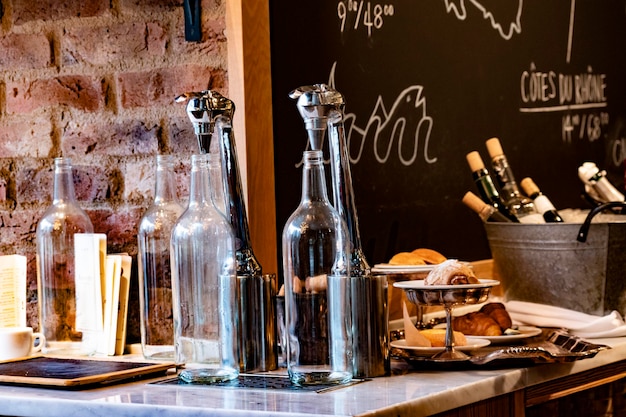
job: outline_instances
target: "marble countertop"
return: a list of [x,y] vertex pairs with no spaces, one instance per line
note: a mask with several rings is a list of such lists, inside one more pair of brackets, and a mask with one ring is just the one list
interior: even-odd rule
[[584,371],[622,360],[626,357],[626,338],[596,339],[595,343],[607,344],[613,348],[598,353],[595,357],[568,363],[535,365],[530,367],[491,370],[476,369],[456,371],[413,370],[404,374],[372,379],[361,383],[321,393],[272,389],[224,388],[205,386],[181,386],[173,384],[153,384],[158,380],[168,379],[172,376],[81,390],[69,390],[5,385],[0,387],[0,415],[58,417],[96,415],[114,415],[119,417],[168,416],[212,416],[216,417],[285,415],[294,416],[413,416],[430,415],[469,404],[557,378]]

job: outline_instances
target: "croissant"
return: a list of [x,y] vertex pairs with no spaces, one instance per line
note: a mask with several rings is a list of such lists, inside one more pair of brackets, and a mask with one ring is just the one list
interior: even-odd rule
[[479,310],[487,314],[497,322],[500,326],[503,331],[512,327],[512,322],[511,318],[509,314],[506,310],[504,304],[500,303],[487,303]]
[[483,336],[498,336],[502,335],[502,330],[499,324],[492,318],[484,312],[477,311],[453,318],[452,325],[453,329],[466,335]]
[[435,266],[424,280],[424,285],[448,285],[471,284],[479,283],[479,281],[470,267],[454,259],[449,259]]

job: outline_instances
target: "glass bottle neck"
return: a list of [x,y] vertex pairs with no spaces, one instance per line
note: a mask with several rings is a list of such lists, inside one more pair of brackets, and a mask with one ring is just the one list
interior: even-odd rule
[[318,150],[312,151],[305,151],[303,157],[304,166],[303,171],[303,185],[301,202],[328,201],[328,197],[327,192],[324,172],[322,151]]
[[198,154],[192,156],[191,180],[190,185],[189,206],[208,205],[213,205],[211,193],[210,175],[209,168],[210,158],[215,156],[212,154]]
[[75,192],[72,171],[71,158],[55,158],[54,162],[55,166],[53,194],[53,204],[57,204],[65,202],[71,202],[75,201]]
[[174,161],[172,155],[157,155],[156,181],[155,192],[155,204],[177,201],[176,185],[174,171]]

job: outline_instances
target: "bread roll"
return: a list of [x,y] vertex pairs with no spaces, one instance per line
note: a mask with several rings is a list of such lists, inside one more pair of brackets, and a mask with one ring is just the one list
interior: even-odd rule
[[425,261],[417,255],[410,252],[400,252],[392,257],[389,262],[389,264],[394,265],[425,265]]
[[502,330],[499,324],[495,320],[485,313],[478,311],[453,318],[452,326],[455,331],[459,331],[466,335],[483,336],[502,336]]
[[439,264],[447,260],[445,256],[438,252],[432,249],[424,248],[418,248],[410,252],[420,257],[427,264]]
[[450,259],[434,267],[424,281],[424,285],[450,285],[473,284],[479,283],[479,280],[475,276],[473,271],[469,266],[454,259]]
[[[420,333],[428,339],[431,343],[431,347],[445,347],[445,337],[446,329],[438,328],[430,329],[421,330]],[[467,346],[467,339],[463,333],[455,330],[453,331],[454,337],[454,342],[455,346]]]

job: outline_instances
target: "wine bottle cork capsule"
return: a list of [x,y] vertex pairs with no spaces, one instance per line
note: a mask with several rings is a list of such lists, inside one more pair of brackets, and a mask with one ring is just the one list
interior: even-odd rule
[[466,155],[466,158],[471,171],[474,172],[484,169],[485,167],[484,163],[480,155],[477,151],[472,151]]
[[534,194],[539,192],[539,188],[538,187],[530,177],[526,177],[520,181],[520,185],[526,194],[527,195],[531,196]]
[[475,194],[470,191],[468,191],[461,200],[469,208],[477,213],[479,213],[483,210],[486,203],[483,201]]
[[492,158],[495,157],[499,156],[504,155],[504,153],[499,139],[494,137],[495,138],[488,139],[486,142],[486,146],[489,154]]

